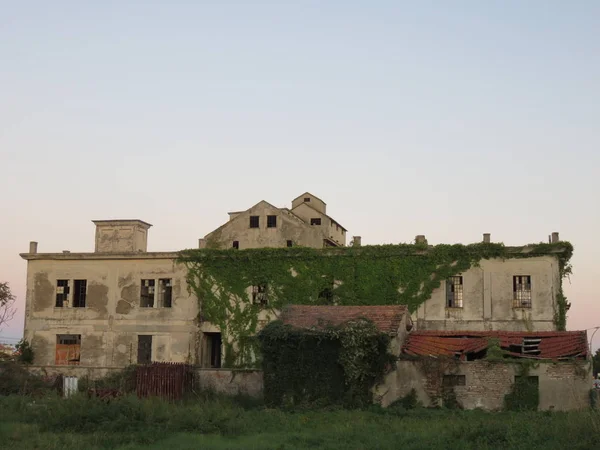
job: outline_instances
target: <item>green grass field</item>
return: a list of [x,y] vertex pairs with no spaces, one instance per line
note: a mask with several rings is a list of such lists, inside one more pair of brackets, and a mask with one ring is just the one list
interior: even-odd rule
[[105,403],[80,396],[69,399],[49,398],[33,401],[26,397],[0,397],[0,447],[13,450],[26,449],[174,449],[458,449],[462,450],[505,449],[581,450],[600,448],[600,413],[591,411],[564,413],[530,413],[435,410],[417,409],[412,410],[371,408],[367,410],[317,410],[282,411],[222,398],[194,398],[180,404],[168,404],[156,399],[141,401],[135,398],[125,398]]

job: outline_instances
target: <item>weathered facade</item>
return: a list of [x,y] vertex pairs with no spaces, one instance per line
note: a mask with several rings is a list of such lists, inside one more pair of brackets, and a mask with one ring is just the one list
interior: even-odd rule
[[230,217],[228,222],[207,235],[200,242],[201,247],[225,249],[230,248],[244,249],[270,247],[285,247],[300,246],[316,248],[344,246],[346,242],[346,229],[335,220],[326,214],[326,204],[317,197],[309,193],[305,193],[293,200],[291,209],[276,207],[265,201],[261,201],[247,210],[228,213]]

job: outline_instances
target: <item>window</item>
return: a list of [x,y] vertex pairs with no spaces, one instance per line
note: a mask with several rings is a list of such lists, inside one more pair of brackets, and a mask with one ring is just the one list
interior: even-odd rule
[[58,365],[80,365],[81,335],[56,335],[55,364]]
[[233,241],[233,243],[232,247],[235,249],[239,249],[239,241]]
[[69,286],[69,280],[57,280],[56,296],[56,300],[55,307],[63,307],[66,303],[68,306]]
[[158,305],[169,309],[172,305],[172,279],[159,279],[158,301]]
[[267,286],[263,284],[264,285],[252,285],[252,303],[255,304],[265,305],[268,303],[267,292]]
[[522,275],[518,276],[513,276],[513,308],[531,308],[532,299],[531,284],[531,276],[527,275]]
[[82,308],[86,306],[86,298],[87,284],[87,280],[74,280],[74,288],[73,303],[73,307],[80,307]]
[[268,215],[267,218],[267,228],[275,228],[277,225],[277,216],[273,215]]
[[250,216],[250,222],[249,224],[250,228],[259,228],[259,216]]
[[292,247],[293,245],[293,241],[291,240],[287,240],[287,247]]
[[204,348],[204,366],[214,368],[220,368],[221,364],[222,344],[221,333],[203,333],[206,338]]
[[150,308],[154,307],[155,280],[151,279],[147,279],[145,280],[141,280],[141,288],[140,303],[140,307],[150,307]]
[[311,198],[310,200],[310,197],[305,197],[304,200],[304,202],[310,202]]
[[466,379],[465,375],[443,375],[443,387],[465,386],[466,384]]
[[334,299],[333,293],[333,289],[330,287],[326,287],[319,293],[318,297],[322,302],[322,304],[331,305],[333,305],[333,297]]
[[446,287],[446,292],[447,302],[446,306],[449,308],[463,308],[463,276],[454,276],[447,280]]
[[152,335],[138,335],[138,347],[137,364],[150,364],[152,359]]
[[311,218],[310,223],[312,225],[321,225],[321,218]]

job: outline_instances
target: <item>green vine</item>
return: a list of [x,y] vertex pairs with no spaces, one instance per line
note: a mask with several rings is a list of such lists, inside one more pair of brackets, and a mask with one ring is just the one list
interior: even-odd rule
[[[218,250],[213,248],[186,250],[180,253],[179,262],[186,265],[188,287],[197,296],[200,306],[199,322],[207,321],[219,327],[223,336],[227,366],[248,365],[256,351],[256,341],[249,338],[257,333],[259,318],[268,321],[277,317],[277,313],[287,304],[306,304],[371,305],[404,304],[413,312],[430,297],[434,289],[439,287],[442,281],[478,265],[481,260],[490,259],[526,258],[549,255],[558,258],[561,278],[571,273],[570,258],[574,247],[567,241],[550,244],[535,244],[522,247],[507,247],[499,243],[487,243],[446,245],[408,244],[318,249],[297,247],[289,248],[269,248],[238,250]],[[565,329],[568,303],[560,288],[554,320],[558,329]],[[249,301],[251,286],[263,286],[266,302],[255,304]]]

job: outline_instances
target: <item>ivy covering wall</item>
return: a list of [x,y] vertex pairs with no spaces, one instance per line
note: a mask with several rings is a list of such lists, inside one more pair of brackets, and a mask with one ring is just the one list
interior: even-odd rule
[[[256,334],[260,313],[266,320],[275,318],[275,312],[287,304],[303,304],[322,305],[335,303],[341,305],[378,305],[399,304],[408,305],[409,311],[414,312],[444,280],[478,265],[482,259],[528,258],[547,255],[555,256],[558,260],[561,278],[571,273],[570,259],[574,248],[567,241],[550,244],[534,244],[523,247],[507,247],[499,243],[488,243],[444,245],[408,244],[318,249],[297,247],[236,250],[196,249],[181,251],[179,261],[187,266],[187,284],[200,302],[200,321],[207,321],[219,327],[224,338],[226,366],[247,365],[254,353],[256,341],[249,338]],[[566,316],[569,305],[561,287],[556,299],[555,323],[558,330],[565,330]],[[249,301],[249,290],[252,285],[264,287],[268,305],[254,304]]]

